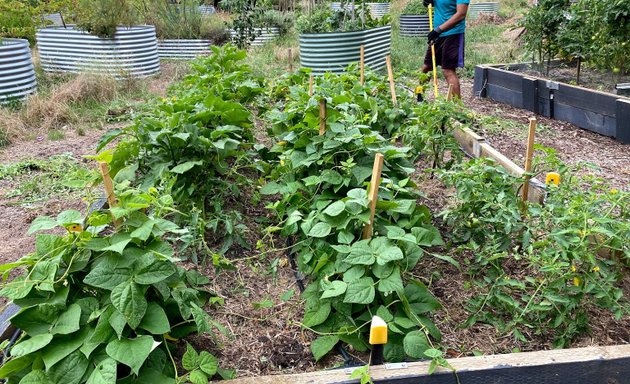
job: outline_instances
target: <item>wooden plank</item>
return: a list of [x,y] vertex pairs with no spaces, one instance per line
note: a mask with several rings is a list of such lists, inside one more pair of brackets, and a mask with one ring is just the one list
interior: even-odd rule
[[530,77],[523,77],[522,82],[522,108],[534,113],[538,113],[538,80],[534,78]]
[[363,85],[364,85],[364,76],[365,56],[365,46],[362,44],[360,47],[360,84]]
[[[495,149],[480,136],[468,128],[457,128],[454,132],[454,136],[461,146],[465,153],[475,158],[484,157],[491,158],[506,169],[510,174],[516,177],[522,177],[525,171],[508,158]],[[546,195],[546,189],[544,183],[536,179],[531,179],[528,188],[528,201],[543,203]]]
[[487,79],[487,83],[506,88],[519,92],[522,92],[522,79],[523,75],[518,73],[511,72],[506,70],[495,68],[488,68]]
[[561,103],[555,100],[554,105],[554,117],[555,119],[569,122],[581,128],[607,136],[614,136],[616,132],[616,121],[608,116],[574,106]]
[[510,105],[518,108],[522,108],[523,104],[523,94],[520,92],[493,84],[488,83],[486,86],[486,97],[502,103]]
[[616,124],[615,137],[623,143],[630,144],[630,100],[626,99],[618,99],[616,102]]
[[391,61],[390,55],[386,56],[386,64],[390,89],[391,96],[393,104],[395,107],[397,104],[397,98],[395,86]]
[[[605,347],[591,347],[485,356],[448,359],[449,364],[456,369],[457,379],[449,369],[438,368],[432,376],[428,374],[430,361],[407,363],[403,365],[383,365],[371,367],[370,374],[375,383],[382,384],[388,383],[405,384],[454,384],[458,382],[469,384],[514,384],[518,383],[545,384],[573,384],[582,383],[594,384],[627,383],[630,372],[630,344]],[[242,378],[225,382],[229,384],[312,384],[357,383],[349,378],[351,370],[336,369],[332,370],[297,374]]]
[[616,111],[615,103],[618,98],[618,96],[562,83],[558,83],[558,88],[554,93],[555,100],[556,102],[604,115],[610,116],[614,116]]
[[487,78],[487,67],[483,65],[477,65],[474,69],[473,96],[482,97],[486,97],[485,85]]
[[319,104],[319,116],[320,122],[319,131],[319,135],[323,135],[325,134],[326,126],[326,99],[320,99]]

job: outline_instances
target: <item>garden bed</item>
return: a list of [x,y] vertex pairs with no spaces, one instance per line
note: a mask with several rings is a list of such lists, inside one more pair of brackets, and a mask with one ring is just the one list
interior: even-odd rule
[[164,39],[157,42],[158,54],[160,58],[177,59],[185,60],[192,59],[198,56],[207,55],[211,52],[210,47],[212,44],[212,40],[194,39]]
[[365,45],[365,64],[373,69],[383,68],[385,64],[385,57],[391,53],[391,26],[385,26],[361,31],[330,33],[300,34],[299,41],[301,67],[311,68],[314,74],[322,74],[326,72],[342,73],[349,64],[358,62],[360,58],[360,46]]
[[[391,5],[389,2],[385,3],[366,2],[365,5],[369,8],[371,16],[376,19],[380,19],[381,18],[390,12]],[[341,10],[341,2],[332,2],[330,7],[334,10]],[[345,5],[347,9],[353,9],[354,7],[358,7],[361,3],[356,3],[352,4],[347,4]]]
[[37,85],[29,44],[27,40],[19,39],[0,39],[0,104],[4,104],[14,100],[19,100],[34,92]]
[[115,36],[111,38],[103,38],[75,29],[72,25],[67,28],[61,27],[51,27],[40,29],[37,33],[37,44],[42,68],[47,72],[56,73],[63,72],[78,73],[83,71],[102,72],[110,73],[119,78],[131,77],[140,78],[153,75],[160,71],[160,65],[155,28],[150,26],[118,27]]
[[499,6],[499,2],[474,2],[469,4],[468,12],[467,17],[472,20],[474,20],[480,17],[480,15],[485,15],[496,16],[498,12]]
[[630,143],[630,99],[612,94],[596,91],[585,88],[526,75],[514,71],[526,69],[529,64],[512,64],[510,65],[483,65],[475,67],[475,84],[473,90],[474,94],[481,97],[486,97],[548,117],[572,123],[582,128],[601,134],[613,137],[624,143]]

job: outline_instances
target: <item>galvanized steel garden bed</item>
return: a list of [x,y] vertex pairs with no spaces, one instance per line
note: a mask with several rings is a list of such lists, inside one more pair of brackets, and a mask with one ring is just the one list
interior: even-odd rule
[[420,37],[426,35],[430,30],[429,19],[428,15],[401,15],[399,24],[400,26],[400,36],[405,37]]
[[365,48],[365,64],[373,69],[385,67],[385,57],[391,53],[391,26],[385,26],[361,31],[308,34],[301,34],[299,38],[300,56],[301,66],[312,69],[314,74],[321,74],[327,72],[342,73],[349,64],[360,61],[360,48],[363,44]]
[[158,54],[160,58],[178,59],[183,60],[192,59],[198,56],[206,55],[210,53],[210,46],[212,45],[212,41],[199,39],[165,39],[158,41]]
[[160,70],[160,65],[155,28],[150,26],[119,27],[114,38],[103,38],[75,29],[72,25],[67,28],[61,27],[51,27],[40,29],[37,33],[37,42],[42,68],[47,72],[66,72],[75,73],[86,71],[112,74],[120,78],[132,77],[139,78],[157,74]]
[[12,100],[21,99],[35,91],[37,83],[29,45],[28,41],[23,39],[0,39],[0,104],[4,104]]

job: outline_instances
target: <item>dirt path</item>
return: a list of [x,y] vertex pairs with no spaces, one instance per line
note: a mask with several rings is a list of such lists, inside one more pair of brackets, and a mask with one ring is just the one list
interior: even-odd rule
[[[0,180],[0,263],[11,262],[34,250],[34,236],[26,235],[31,223],[37,216],[44,215],[56,216],[60,212],[67,209],[77,209],[84,212],[87,204],[75,196],[58,196],[54,194],[52,198],[46,201],[32,204],[20,204],[15,197],[10,197],[9,192],[18,186],[10,180]],[[4,148],[0,149],[0,164],[7,164],[32,159],[47,159],[55,155],[69,153],[88,168],[91,162],[81,157],[93,154],[97,142],[104,131],[96,130],[87,130],[84,136],[78,136],[73,130],[69,130],[64,140],[52,141],[44,138],[40,140],[19,142]]]

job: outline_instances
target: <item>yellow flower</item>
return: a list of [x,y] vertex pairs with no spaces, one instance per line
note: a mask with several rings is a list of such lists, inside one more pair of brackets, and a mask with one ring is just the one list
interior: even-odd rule
[[613,189],[610,190],[610,193],[614,195],[618,193],[619,192],[618,189],[613,188]]
[[277,144],[277,145],[282,146],[286,145],[287,143],[287,141],[279,141]]
[[581,278],[576,276],[576,277],[573,278],[573,282],[574,286],[578,287],[582,284],[582,280]]
[[285,162],[282,158],[280,161],[280,165],[283,166],[285,165]]
[[575,266],[576,265],[571,265],[571,270],[572,272],[576,272],[577,270]]
[[599,266],[595,266],[592,270],[594,272],[598,272],[600,271],[600,267]]

